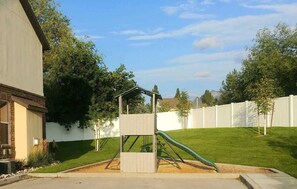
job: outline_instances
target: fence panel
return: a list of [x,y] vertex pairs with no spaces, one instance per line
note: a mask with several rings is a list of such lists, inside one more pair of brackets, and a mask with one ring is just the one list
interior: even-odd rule
[[273,126],[289,126],[289,98],[287,97],[283,97],[275,100],[274,114],[273,117]]
[[227,104],[229,105],[225,105],[217,106],[217,127],[230,127],[231,125],[231,104]]
[[234,127],[245,127],[246,125],[245,123],[246,119],[245,113],[246,115],[245,108],[245,102],[241,102],[243,103],[234,103],[233,110],[233,123]]
[[[226,127],[252,127],[258,125],[258,117],[255,103],[247,100],[246,102],[236,103],[225,105],[209,107],[191,110],[188,119],[188,128],[203,128]],[[273,118],[273,126],[297,126],[297,96],[289,96],[275,99],[275,108]],[[89,140],[94,138],[94,131],[89,128],[81,129],[77,128],[77,124],[72,126],[72,128],[68,131],[62,126],[60,126],[56,123],[46,123],[47,140],[50,141],[54,140],[59,141]],[[164,131],[182,129],[183,127],[182,121],[177,112],[164,112],[157,114],[157,128]],[[112,126],[102,128],[101,133],[101,137],[112,137],[119,136],[119,121],[118,119],[114,121]],[[262,114],[259,118],[261,127],[266,124],[266,119]],[[267,116],[270,120],[271,115]]]
[[201,108],[197,109],[193,109],[191,112],[192,118],[192,128],[203,128],[203,111],[205,111]]
[[204,124],[205,122],[204,128],[215,128],[216,126],[215,108],[215,106],[211,107],[209,107],[204,109]]

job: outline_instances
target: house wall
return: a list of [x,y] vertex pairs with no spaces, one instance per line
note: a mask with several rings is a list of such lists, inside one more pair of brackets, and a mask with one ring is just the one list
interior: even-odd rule
[[42,142],[42,113],[27,110],[27,142],[26,140],[27,146],[27,154],[23,157],[28,157],[28,156],[36,146],[33,145],[33,140],[34,138],[38,139],[39,144],[43,143]]
[[15,115],[15,148],[16,152],[15,159],[27,159],[28,156],[32,151],[34,147],[33,144],[33,138],[38,138],[40,143],[41,142],[42,136],[42,113],[35,112],[28,110],[24,107],[18,103],[14,103]]
[[43,96],[42,55],[42,46],[36,34],[19,1],[20,0],[1,0],[0,3],[0,79],[1,83],[10,86]]
[[28,140],[27,131],[27,112],[26,108],[17,103],[14,103],[15,117],[15,149],[16,153],[15,155],[15,159],[23,159],[27,158],[28,146],[26,145]]

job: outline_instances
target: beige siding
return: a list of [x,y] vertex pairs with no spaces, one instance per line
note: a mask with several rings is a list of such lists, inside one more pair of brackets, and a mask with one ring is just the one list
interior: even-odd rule
[[137,163],[136,165],[137,157],[137,153],[127,152],[121,152],[120,157],[120,170],[123,172],[137,172]]
[[155,115],[153,114],[133,114],[123,115],[124,114],[120,115],[120,134],[123,135],[154,135],[155,131],[155,126],[154,128],[155,123],[154,121]]
[[31,153],[34,147],[33,144],[33,138],[37,138],[39,142],[40,145],[42,141],[42,114],[38,112],[34,112],[29,110],[27,110],[27,145],[28,147],[27,156]]
[[17,103],[14,103],[15,115],[15,146],[16,154],[15,159],[19,159],[22,160],[26,158],[27,158],[28,146],[26,145],[28,140],[27,131],[27,112],[26,108]]
[[129,172],[148,173],[154,173],[156,170],[156,153],[140,153],[134,152],[136,153],[130,152],[122,152],[120,155],[120,160],[121,164],[119,165],[121,166],[120,168],[122,172]]
[[[30,153],[31,153],[34,147],[33,144],[33,138],[43,139],[42,138],[42,114],[37,112],[33,112],[27,109],[21,105],[17,103],[14,103],[15,113],[15,141],[16,155],[15,159],[20,159],[22,160],[27,158]],[[41,142],[41,140],[38,141]]]
[[42,65],[42,46],[35,32],[22,7],[19,0],[1,0],[0,3],[0,82],[4,84],[43,96],[43,88]]

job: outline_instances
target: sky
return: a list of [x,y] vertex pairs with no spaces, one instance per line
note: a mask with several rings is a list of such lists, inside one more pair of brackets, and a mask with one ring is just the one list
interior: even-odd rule
[[132,71],[139,86],[149,90],[156,84],[161,95],[166,98],[174,97],[177,88],[188,93],[192,97],[201,96],[205,90],[219,90],[226,75],[234,69],[240,70],[242,61],[248,54],[248,48],[253,46],[256,35],[259,30],[265,28],[274,29],[279,22],[283,22],[293,28],[297,27],[297,0],[291,0],[54,0],[60,4],[59,10],[70,20],[71,26],[76,36],[85,40],[90,40],[94,42],[99,53],[103,58],[104,62],[111,72],[124,63],[128,71]]

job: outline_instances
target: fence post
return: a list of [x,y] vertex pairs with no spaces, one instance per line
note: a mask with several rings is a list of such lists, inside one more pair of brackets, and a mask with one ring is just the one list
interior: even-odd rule
[[230,115],[231,113],[231,118],[230,116],[231,120],[231,127],[234,127],[234,121],[233,117],[234,109],[234,103],[229,104],[231,105],[231,109],[230,107],[231,110]]
[[215,105],[215,127],[218,127],[218,105]]
[[205,109],[206,108],[202,107],[202,128],[205,128]]
[[293,124],[294,116],[293,110],[294,112],[293,107],[293,95],[290,95],[289,98],[289,126],[292,127],[294,123]]
[[245,101],[245,127],[248,127],[248,101]]

